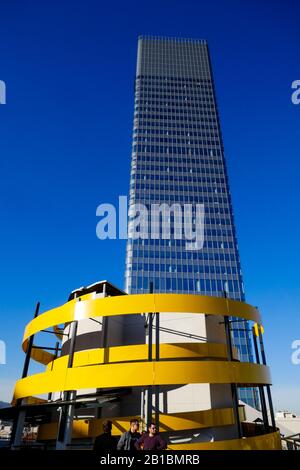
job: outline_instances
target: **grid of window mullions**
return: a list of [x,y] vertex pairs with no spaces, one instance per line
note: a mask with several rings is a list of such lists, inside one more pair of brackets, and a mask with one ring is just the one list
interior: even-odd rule
[[[145,204],[158,203],[205,203],[205,242],[202,251],[187,256],[183,240],[129,240],[127,246],[127,266],[126,270],[127,284],[131,292],[148,292],[150,279],[155,282],[155,290],[196,293],[223,296],[226,282],[230,298],[244,300],[243,286],[229,190],[223,152],[223,147],[206,43],[202,41],[180,41],[169,39],[147,38],[141,41],[135,86],[135,112],[133,132],[133,145],[130,190],[130,204],[140,202]],[[243,360],[253,360],[248,332],[238,331],[233,334]],[[202,149],[217,149],[221,155],[215,156],[201,155]],[[245,389],[243,396],[253,400],[253,391]],[[189,155],[191,149],[200,150],[199,155]],[[136,145],[145,145],[143,151],[136,151]],[[238,322],[235,326],[243,328],[248,323]],[[161,153],[157,146],[163,148]]]

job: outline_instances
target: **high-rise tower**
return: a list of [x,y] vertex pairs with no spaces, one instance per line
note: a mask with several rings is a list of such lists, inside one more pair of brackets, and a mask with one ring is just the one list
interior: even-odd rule
[[[126,260],[125,289],[128,293],[148,293],[152,282],[154,292],[202,294],[216,296],[227,296],[232,299],[244,301],[245,298],[223,146],[207,42],[203,40],[151,37],[139,37],[135,86],[135,99],[129,205],[144,204],[150,211],[151,204],[185,205],[203,204],[205,213],[204,222],[204,244],[201,249],[187,250],[185,239],[174,239],[174,222],[177,216],[171,208],[169,215],[171,234],[170,239],[147,237],[128,239]],[[251,342],[246,322],[236,322],[233,326],[233,339],[243,361],[253,362]],[[241,398],[252,406],[258,406],[255,390],[247,388],[240,391]]]

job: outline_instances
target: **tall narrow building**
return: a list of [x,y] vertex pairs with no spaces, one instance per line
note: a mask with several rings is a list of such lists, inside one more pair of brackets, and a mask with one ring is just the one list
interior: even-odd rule
[[[155,293],[186,293],[216,296],[227,296],[232,299],[244,301],[245,299],[231,200],[208,46],[205,40],[184,39],[143,36],[139,37],[135,85],[135,100],[129,206],[144,204],[150,211],[151,204],[178,204],[182,207],[186,204],[204,204],[204,244],[200,249],[188,250],[185,239],[177,239],[174,235],[175,212],[170,211],[171,236],[167,240],[165,236],[128,238],[126,258],[125,289],[127,293],[147,293],[152,285]],[[252,347],[246,321],[232,324],[234,344],[238,347],[242,361],[253,362]],[[252,406],[258,407],[256,391],[250,388],[240,389],[240,398]]]

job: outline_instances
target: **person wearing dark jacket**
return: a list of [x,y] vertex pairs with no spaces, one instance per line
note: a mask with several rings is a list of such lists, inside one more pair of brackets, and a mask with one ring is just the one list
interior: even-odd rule
[[166,449],[167,445],[166,443],[157,432],[156,425],[153,423],[151,423],[148,428],[148,433],[143,434],[140,438],[135,444],[136,449],[141,450],[162,450]]
[[101,454],[107,452],[113,452],[117,450],[117,442],[116,438],[111,435],[112,427],[112,423],[111,421],[107,421],[103,423],[103,434],[97,436],[95,440],[93,449],[96,453]]
[[139,428],[139,423],[137,419],[132,419],[130,422],[130,429],[122,435],[117,445],[117,450],[122,450],[135,451],[136,449],[135,445],[136,441],[141,437],[140,433],[138,432]]

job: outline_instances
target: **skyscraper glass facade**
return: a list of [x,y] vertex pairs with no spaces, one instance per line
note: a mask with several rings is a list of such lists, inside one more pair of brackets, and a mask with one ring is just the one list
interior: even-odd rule
[[[203,204],[205,213],[204,222],[204,244],[201,250],[186,250],[186,240],[174,238],[175,213],[170,212],[171,235],[169,239],[145,237],[128,239],[126,258],[125,288],[128,293],[148,293],[151,282],[155,292],[184,293],[224,296],[241,301],[245,300],[242,277],[221,133],[208,48],[206,41],[197,40],[151,37],[140,37],[138,43],[138,53],[135,86],[135,100],[129,204],[145,204],[150,209],[150,205],[166,203],[170,206],[174,204]],[[245,322],[233,323],[233,339],[243,361],[253,361],[251,340]],[[240,389],[241,398],[252,406],[257,406],[256,392],[251,389]]]

